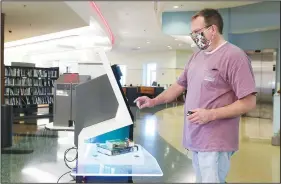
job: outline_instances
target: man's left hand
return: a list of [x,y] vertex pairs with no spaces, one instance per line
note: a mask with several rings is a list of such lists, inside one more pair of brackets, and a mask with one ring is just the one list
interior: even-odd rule
[[195,110],[191,110],[193,113],[194,111],[194,113],[188,116],[188,120],[192,123],[204,124],[214,120],[214,114],[212,110],[202,109],[193,109]]

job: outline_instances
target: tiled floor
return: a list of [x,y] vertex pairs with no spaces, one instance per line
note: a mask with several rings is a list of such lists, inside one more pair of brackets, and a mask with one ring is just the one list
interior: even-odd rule
[[[231,169],[227,181],[230,182],[261,182],[268,183],[280,181],[280,147],[271,146],[271,138],[273,130],[272,125],[272,120],[256,118],[245,117],[241,119],[240,128],[240,150],[233,155]],[[158,131],[161,137],[180,152],[185,153],[181,143],[182,138],[183,122],[182,123],[183,112],[182,107],[176,107],[178,108],[166,109],[155,114],[158,120]]]
[[[2,177],[2,182],[16,183],[21,182],[25,182],[44,183],[48,182],[55,183],[62,174],[69,171],[65,165],[63,159],[64,151],[73,145],[73,133],[69,132],[60,132],[56,133],[44,130],[44,124],[50,120],[46,119],[37,123],[42,125],[31,125],[26,126],[22,124],[14,125],[14,133],[16,133],[14,137],[14,148],[35,150],[33,153],[24,155],[14,155],[2,154],[2,167],[1,171]],[[144,146],[157,160],[165,176],[158,178],[133,178],[135,183],[142,182],[183,182],[188,183],[195,182],[195,178],[190,159],[186,156],[181,144],[183,124],[183,109],[181,105],[177,107],[164,109],[162,107],[151,109],[147,109],[141,112],[137,112],[137,120],[134,132],[134,138],[136,142]],[[279,182],[280,178],[280,147],[274,147],[270,145],[270,140],[272,129],[271,121],[251,118],[244,118],[241,120],[240,133],[240,150],[233,156],[232,161],[231,169],[227,182],[260,182],[264,183]],[[68,182],[73,179],[67,174],[60,182]],[[71,153],[72,157],[75,153]]]

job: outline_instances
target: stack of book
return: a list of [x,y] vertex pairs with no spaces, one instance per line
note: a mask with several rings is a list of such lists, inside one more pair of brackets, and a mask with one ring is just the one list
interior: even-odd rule
[[134,142],[128,140],[124,141],[120,140],[109,140],[102,144],[97,144],[97,151],[103,154],[107,155],[112,156],[129,153],[131,152],[138,151],[138,147],[134,145]]

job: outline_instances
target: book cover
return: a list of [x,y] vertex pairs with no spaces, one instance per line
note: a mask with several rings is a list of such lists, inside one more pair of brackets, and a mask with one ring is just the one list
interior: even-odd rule
[[106,144],[97,144],[97,151],[101,153],[106,155],[113,156],[117,155],[124,154],[132,152],[137,151],[137,148],[133,147],[127,147],[115,148],[111,148],[113,149],[109,148]]

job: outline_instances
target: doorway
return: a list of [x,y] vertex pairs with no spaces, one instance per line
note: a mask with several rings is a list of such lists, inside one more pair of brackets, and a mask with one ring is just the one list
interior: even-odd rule
[[256,109],[244,115],[242,119],[242,127],[244,136],[253,139],[270,139],[272,135],[273,119],[273,95],[275,91],[275,87],[276,75],[275,68],[277,59],[277,55],[275,50],[263,50],[261,51],[246,51],[246,52],[250,59],[255,79],[257,92],[258,92],[257,97]]
[[273,117],[273,95],[275,91],[275,83],[276,75],[275,70],[276,62],[277,58],[276,51],[272,50],[263,50],[265,51],[256,52],[258,51],[252,52],[248,51],[247,53],[251,61],[252,66],[256,84],[257,92],[258,90],[257,99],[257,105],[255,110],[245,115],[252,117],[260,118],[265,119],[272,119]]
[[147,78],[146,84],[147,86],[151,86],[153,82],[156,82],[156,70],[157,66],[156,63],[150,63],[148,64],[147,65],[147,76],[146,80]]

